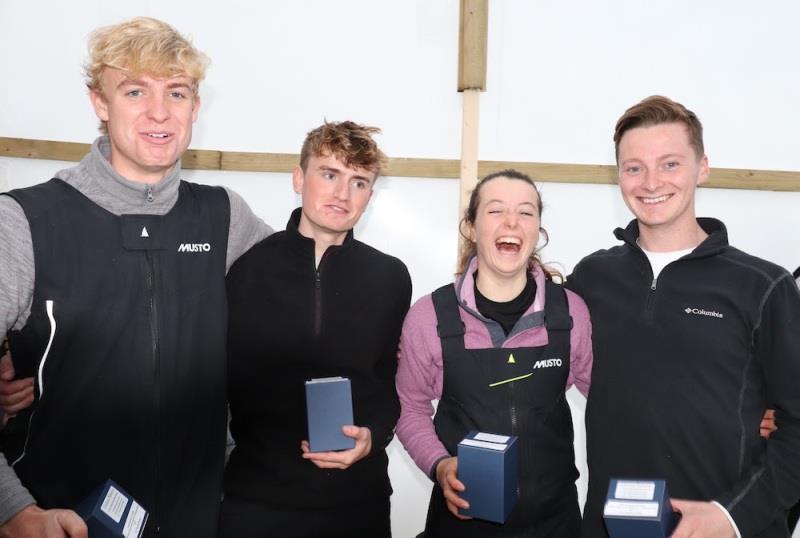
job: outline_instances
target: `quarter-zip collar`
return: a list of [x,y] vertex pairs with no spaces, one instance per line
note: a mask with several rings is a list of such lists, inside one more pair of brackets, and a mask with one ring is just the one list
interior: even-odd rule
[[172,208],[177,200],[180,182],[181,164],[179,160],[170,172],[158,183],[148,184],[129,180],[115,171],[110,162],[111,144],[108,136],[101,136],[94,141],[89,152],[77,166],[60,171],[54,176],[71,185],[95,203],[114,214],[164,214]]
[[[720,221],[715,218],[697,218],[698,225],[705,231],[708,236],[691,252],[680,259],[701,258],[716,255],[729,246],[727,232],[725,225]],[[634,219],[624,228],[615,228],[614,233],[616,238],[626,243],[628,247],[647,257],[637,242],[639,235],[638,221]]]
[[[305,258],[315,259],[315,242],[313,238],[309,238],[301,234],[299,230],[299,224],[301,216],[302,206],[293,211],[286,226],[287,243],[298,254]],[[353,240],[353,231],[351,228],[348,232],[342,245],[330,245],[320,261],[320,266],[324,259],[334,252],[349,248]]]
[[542,269],[537,265],[529,269],[537,285],[535,296],[532,303],[519,319],[512,330],[506,335],[499,323],[483,316],[478,310],[475,297],[475,273],[477,269],[477,256],[473,256],[469,261],[465,270],[457,279],[455,283],[456,296],[460,306],[469,314],[481,320],[486,326],[495,347],[508,346],[512,345],[515,337],[524,331],[531,328],[544,325],[545,319],[544,309],[545,303],[545,278]]

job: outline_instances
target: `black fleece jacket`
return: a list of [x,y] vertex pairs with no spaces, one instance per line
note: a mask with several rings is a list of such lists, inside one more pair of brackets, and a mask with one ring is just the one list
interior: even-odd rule
[[[403,320],[410,303],[411,281],[404,263],[352,238],[352,230],[342,245],[328,248],[316,269],[313,240],[300,235],[298,228],[300,209],[294,211],[285,231],[274,234],[252,248],[233,265],[227,277],[229,313],[228,355],[228,388],[232,416],[231,429],[236,445],[225,473],[225,492],[241,499],[294,508],[333,508],[371,501],[391,495],[385,448],[392,438],[400,407],[394,386],[399,338]],[[346,470],[323,470],[301,457],[300,441],[307,438],[304,380],[332,376],[344,376],[351,379],[355,425],[371,428],[372,452]]]
[[[784,509],[800,497],[800,292],[788,271],[729,246],[724,225],[715,219],[697,219],[709,236],[693,252],[666,266],[656,281],[644,252],[637,246],[638,226],[635,220],[615,233],[625,244],[591,254],[578,263],[566,286],[583,296],[592,315],[594,364],[586,417],[589,484],[583,536],[606,537],[601,514],[610,477],[665,478],[671,497],[719,502],[731,514],[743,537],[787,537]],[[767,442],[759,436],[759,422],[767,407],[775,407],[778,429]]]

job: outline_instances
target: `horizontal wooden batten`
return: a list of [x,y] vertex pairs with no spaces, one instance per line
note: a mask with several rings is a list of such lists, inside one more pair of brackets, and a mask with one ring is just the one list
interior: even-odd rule
[[[182,158],[182,165],[185,169],[290,173],[299,160],[299,154],[243,152],[188,149]],[[491,172],[508,168],[514,168],[526,173],[538,181],[549,182],[600,184],[613,184],[616,180],[616,167],[608,165],[495,161],[479,161],[479,177]],[[786,191],[800,191],[800,172],[792,171],[758,170],[723,168],[712,168],[706,187],[759,190]],[[90,145],[80,143],[0,137],[0,156],[65,161],[78,161],[89,151]],[[460,162],[453,159],[391,158],[384,172],[386,176],[459,179],[460,175]]]

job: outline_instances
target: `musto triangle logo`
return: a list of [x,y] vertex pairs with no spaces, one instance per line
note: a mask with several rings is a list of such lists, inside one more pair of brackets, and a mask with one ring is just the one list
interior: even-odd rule
[[716,311],[710,311],[702,309],[692,307],[688,307],[684,309],[684,313],[691,315],[699,315],[716,318],[723,319],[724,315]]

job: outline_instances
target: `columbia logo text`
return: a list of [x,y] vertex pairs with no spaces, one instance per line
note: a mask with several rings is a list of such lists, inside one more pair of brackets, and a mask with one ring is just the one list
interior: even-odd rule
[[716,311],[708,311],[703,309],[688,307],[684,309],[685,314],[695,315],[699,315],[718,318],[723,319],[724,315]]
[[193,253],[202,252],[210,252],[212,246],[208,243],[181,243],[178,248],[178,252],[195,252]]
[[555,367],[562,367],[562,359],[558,358],[554,358],[552,359],[548,359],[540,360],[536,361],[534,365],[533,364],[533,369]]

